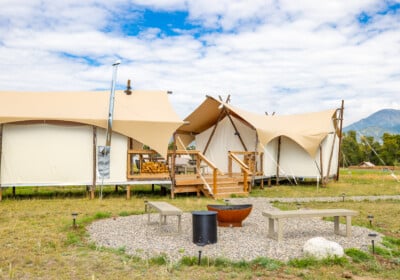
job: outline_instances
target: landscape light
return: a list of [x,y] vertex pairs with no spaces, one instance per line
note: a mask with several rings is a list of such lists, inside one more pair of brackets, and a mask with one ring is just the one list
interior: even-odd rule
[[367,217],[369,221],[370,227],[372,226],[372,222],[374,218],[374,216],[372,215],[368,215]]
[[201,257],[202,251],[200,250],[197,252],[199,253],[198,258],[198,265],[201,265]]
[[230,201],[229,199],[224,199],[225,204],[228,205],[229,205]]
[[299,202],[296,203],[297,209],[300,209],[301,205],[301,203]]
[[368,236],[371,240],[372,246],[372,253],[375,254],[375,245],[374,247],[375,240],[377,236],[377,234],[375,233],[369,233]]
[[341,194],[342,198],[343,203],[344,202],[346,194],[344,193]]
[[74,212],[70,215],[72,215],[73,225],[72,223],[73,228],[76,228],[76,226],[77,228],[76,219],[78,215],[78,213]]

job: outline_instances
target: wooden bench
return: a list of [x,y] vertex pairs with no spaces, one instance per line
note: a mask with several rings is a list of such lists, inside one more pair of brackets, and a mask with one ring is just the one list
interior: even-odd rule
[[[339,235],[339,218],[342,216],[346,218],[346,235],[344,236],[351,237],[351,217],[359,214],[357,211],[342,209],[317,209],[303,210],[299,210],[283,211],[277,210],[265,211],[264,210],[262,214],[268,218],[268,237],[273,238],[277,237],[278,242],[283,241],[283,224],[282,219],[295,218],[320,217],[334,217],[334,233]],[[277,232],[275,232],[275,220],[277,225]]]
[[178,232],[181,232],[181,216],[183,212],[178,208],[166,202],[157,202],[145,201],[145,211],[148,215],[148,223],[150,223],[150,214],[152,210],[159,212],[160,216],[159,225],[166,224],[166,220],[167,216],[177,216],[178,218]]

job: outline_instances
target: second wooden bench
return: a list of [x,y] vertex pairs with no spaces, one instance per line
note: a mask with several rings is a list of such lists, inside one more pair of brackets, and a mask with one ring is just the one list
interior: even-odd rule
[[[334,217],[334,233],[339,235],[339,218],[342,216],[346,218],[346,236],[349,237],[351,236],[351,217],[356,215],[359,213],[356,211],[344,209],[314,209],[306,210],[300,209],[302,210],[297,210],[283,211],[279,210],[263,211],[263,215],[268,218],[268,235],[271,239],[277,237],[278,242],[283,241],[283,219],[294,218],[319,217]],[[275,221],[277,225],[277,232],[275,232]]]

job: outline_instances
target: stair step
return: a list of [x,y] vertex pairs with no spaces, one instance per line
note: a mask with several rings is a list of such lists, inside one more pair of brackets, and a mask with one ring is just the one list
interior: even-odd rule
[[[176,176],[176,192],[185,192],[185,190],[195,191],[199,186],[204,196],[211,197],[217,199],[224,198],[228,198],[234,196],[243,197],[247,197],[249,194],[243,191],[243,184],[240,184],[240,179],[233,177],[227,177],[217,176],[217,194],[210,196],[208,189],[204,185],[204,181],[199,177],[195,174],[190,174],[181,176],[183,175]],[[214,182],[212,177],[208,176],[209,177],[204,178],[211,188]]]

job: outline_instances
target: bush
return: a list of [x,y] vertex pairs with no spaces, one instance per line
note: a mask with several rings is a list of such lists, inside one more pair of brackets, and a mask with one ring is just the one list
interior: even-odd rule
[[165,254],[161,254],[161,255],[154,257],[150,259],[149,258],[149,263],[155,265],[163,265],[167,264],[167,256]]

